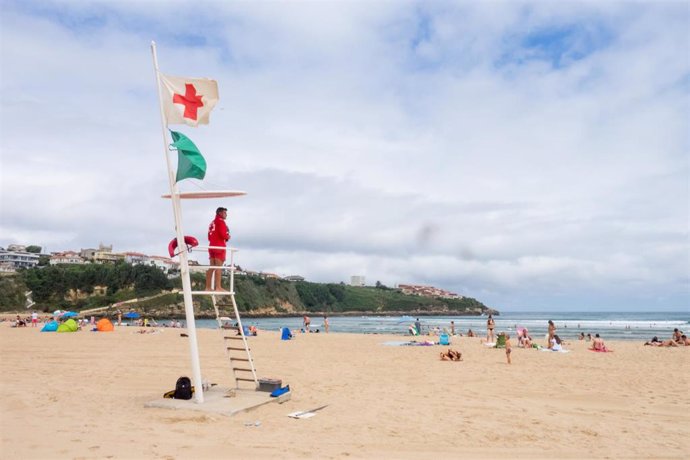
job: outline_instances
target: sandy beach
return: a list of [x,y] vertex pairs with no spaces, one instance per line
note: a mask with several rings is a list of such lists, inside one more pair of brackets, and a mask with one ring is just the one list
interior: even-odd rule
[[[464,362],[439,361],[440,346],[389,346],[383,342],[407,340],[402,336],[343,334],[299,334],[290,342],[280,340],[278,331],[262,331],[250,340],[259,376],[279,378],[292,389],[292,399],[284,404],[272,404],[232,417],[187,411],[144,408],[144,404],[173,388],[177,377],[190,374],[189,346],[180,329],[162,329],[156,334],[137,334],[138,328],[118,327],[113,333],[40,333],[38,328],[11,328],[8,322],[0,324],[1,378],[2,459],[83,459],[360,458],[416,459],[443,456],[450,458],[686,458],[690,452],[690,348],[652,348],[636,342],[606,342],[615,352],[603,354],[588,351],[586,342],[569,343],[570,354],[513,348],[512,365],[507,365],[504,351],[484,347],[477,338],[453,338],[452,348],[462,351]],[[218,331],[198,330],[203,377],[228,387],[230,376]],[[328,405],[310,419],[291,419],[287,413]]]

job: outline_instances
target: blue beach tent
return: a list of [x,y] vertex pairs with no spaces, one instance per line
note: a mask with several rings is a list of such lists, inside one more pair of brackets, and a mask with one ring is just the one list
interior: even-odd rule
[[446,333],[441,333],[439,337],[439,344],[442,345],[450,345],[450,338],[448,334]]
[[281,340],[289,340],[292,338],[292,334],[289,328],[285,327],[283,327],[282,330]]
[[46,323],[41,330],[41,332],[56,332],[58,328],[59,325],[57,321],[51,321],[47,323]]

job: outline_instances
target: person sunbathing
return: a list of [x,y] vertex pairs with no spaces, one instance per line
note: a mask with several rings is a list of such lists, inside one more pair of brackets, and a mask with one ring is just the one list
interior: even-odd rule
[[456,350],[448,349],[448,351],[446,352],[441,352],[440,354],[440,358],[441,360],[462,361],[462,353]]
[[645,343],[644,345],[660,347],[678,347],[678,344],[674,341],[673,340],[661,341],[655,336],[652,340]]

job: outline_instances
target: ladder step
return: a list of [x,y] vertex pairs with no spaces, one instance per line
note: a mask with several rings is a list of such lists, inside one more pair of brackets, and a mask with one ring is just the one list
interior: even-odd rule
[[236,371],[252,372],[252,369],[246,368],[241,368],[233,367],[233,370]]
[[233,295],[236,293],[232,291],[191,291],[192,296],[193,295],[203,295],[220,296]]
[[234,379],[238,381],[239,381],[256,382],[254,379],[246,378],[242,378],[238,377]]
[[224,265],[220,266],[202,265],[190,265],[189,267],[189,271],[191,272],[206,271],[210,269],[215,269],[213,270],[219,269],[225,271],[236,270],[236,266],[228,266]]
[[[245,348],[235,347],[227,347],[227,350],[234,350],[241,351],[245,351],[245,350]],[[249,351],[249,349],[246,350],[247,351]]]
[[224,339],[237,340],[242,340],[242,336],[224,336]]
[[242,358],[230,357],[229,359],[236,361],[240,361],[249,362],[252,360],[246,358]]

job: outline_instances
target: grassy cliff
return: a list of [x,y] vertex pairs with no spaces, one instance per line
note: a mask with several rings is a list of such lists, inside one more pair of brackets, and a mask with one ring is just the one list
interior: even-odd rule
[[[58,308],[78,311],[107,306],[132,299],[140,299],[122,308],[133,308],[155,317],[183,316],[184,311],[182,294],[174,291],[181,289],[180,278],[169,280],[157,268],[119,264],[97,266],[89,265],[81,266],[71,265],[38,268],[22,271],[15,275],[0,277],[0,311],[22,310],[25,306],[23,292],[32,289],[36,309],[48,312]],[[484,304],[472,298],[446,299],[405,295],[398,290],[385,287],[355,287],[339,284],[297,282],[243,275],[235,277],[236,300],[240,311],[246,316],[281,316],[323,313],[333,315],[364,314],[411,314],[418,315],[441,314],[476,315],[490,311]],[[195,309],[200,316],[215,316],[210,299],[194,297]],[[230,315],[232,307],[229,297],[220,297],[219,305],[222,315]],[[201,273],[192,275],[193,290],[203,290],[205,276]]]

